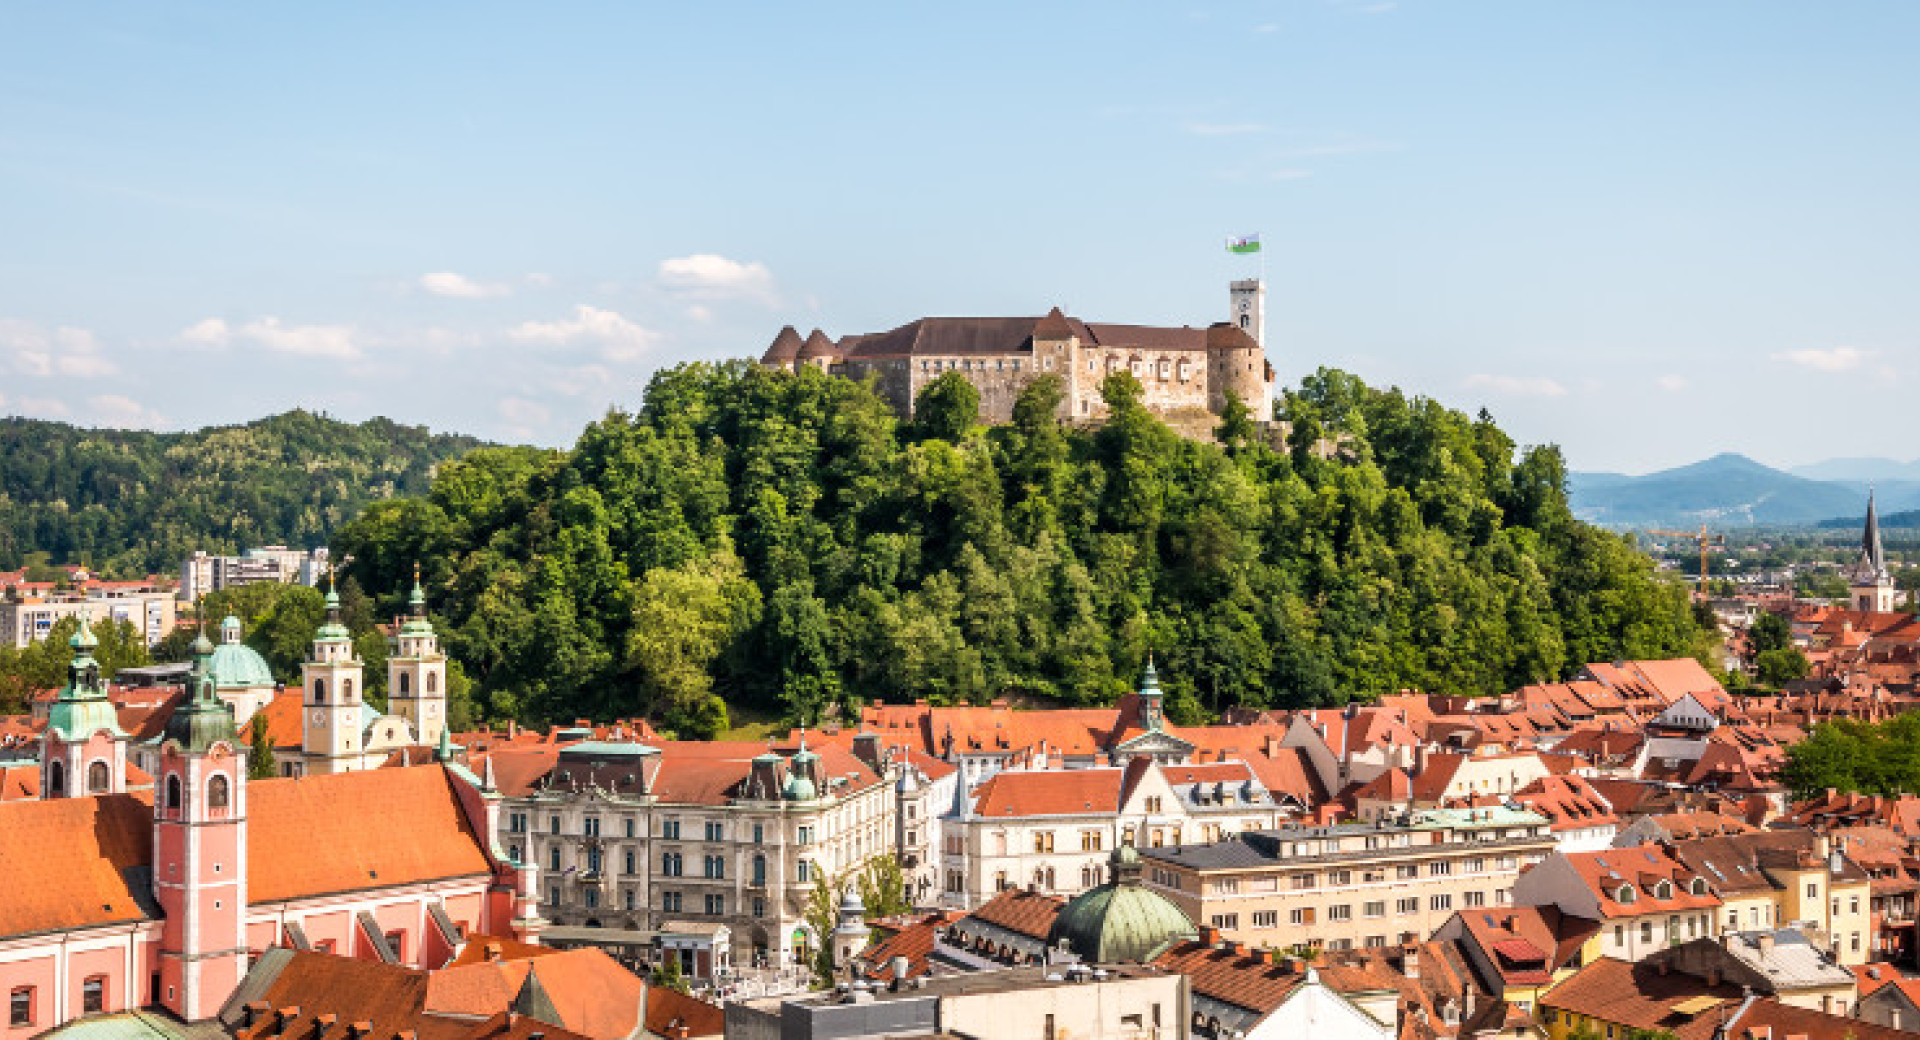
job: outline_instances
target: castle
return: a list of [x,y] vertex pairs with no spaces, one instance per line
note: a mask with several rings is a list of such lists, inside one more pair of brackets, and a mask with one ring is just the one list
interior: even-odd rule
[[945,372],[958,371],[980,391],[980,419],[996,423],[1009,421],[1020,393],[1039,376],[1057,374],[1066,391],[1058,412],[1064,421],[1093,422],[1106,414],[1100,384],[1111,374],[1128,371],[1142,384],[1144,404],[1162,419],[1190,434],[1210,435],[1213,419],[1224,411],[1230,392],[1252,409],[1255,420],[1268,418],[1273,368],[1264,355],[1264,286],[1256,279],[1232,281],[1229,296],[1231,319],[1202,328],[1095,323],[1068,316],[1056,307],[1043,317],[925,317],[886,332],[846,335],[835,341],[817,329],[803,339],[792,325],[782,329],[761,360],[765,366],[794,372],[804,366],[857,379],[873,377],[877,392],[902,415],[910,418],[921,389]]

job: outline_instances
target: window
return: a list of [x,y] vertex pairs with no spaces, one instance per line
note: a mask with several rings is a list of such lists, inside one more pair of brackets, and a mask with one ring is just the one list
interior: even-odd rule
[[398,687],[398,694],[403,697],[410,695],[410,676],[406,673],[402,672],[399,676]]
[[327,696],[326,680],[322,679],[315,679],[313,686],[313,697],[315,703],[321,703],[325,701]]
[[10,1025],[14,1027],[30,1026],[34,1024],[34,1001],[35,991],[33,987],[16,987],[10,993]]
[[428,694],[432,694],[437,693],[437,672],[429,670],[425,676],[425,689]]
[[723,840],[723,824],[718,821],[709,821],[704,825],[705,840],[709,842],[719,842]]
[[87,977],[83,982],[82,993],[82,1014],[99,1014],[104,1012],[106,1003],[106,977],[102,975]]
[[550,815],[550,834],[557,835],[561,834],[561,820],[560,815]]
[[1295,925],[1307,925],[1315,923],[1315,907],[1293,908],[1289,913],[1289,923]]
[[1622,948],[1625,944],[1625,929],[1623,925],[1616,925],[1614,936],[1614,945]]
[[106,762],[96,760],[89,767],[88,789],[90,793],[97,794],[109,793],[112,785],[111,770]]
[[583,821],[583,832],[586,837],[598,837],[600,834],[600,819],[596,816],[586,816]]
[[797,843],[803,845],[812,844],[814,839],[814,828],[809,825],[802,825],[797,828]]
[[511,833],[525,833],[527,830],[527,815],[523,813],[511,813],[509,819],[509,828]]
[[764,842],[763,824],[755,823],[752,828],[752,839],[755,844],[760,844]]
[[1146,813],[1155,814],[1162,812],[1162,796],[1150,796],[1145,799],[1146,807]]
[[636,909],[636,892],[632,889],[626,889],[623,894],[624,898],[624,909],[628,911],[632,911]]
[[1420,901],[1418,897],[1406,897],[1396,900],[1396,914],[1402,915],[1419,913],[1420,908]]
[[705,913],[710,916],[721,916],[725,914],[725,896],[721,894],[710,894],[705,897]]
[[1256,928],[1271,928],[1277,926],[1277,911],[1257,911],[1252,913],[1251,918],[1252,926]]
[[[812,879],[811,865],[809,861],[803,859],[796,862],[796,870],[797,880],[802,883],[809,883]],[[1001,876],[1002,883],[1000,887],[1004,888],[1004,872]]]
[[662,893],[662,911],[670,913],[676,913],[680,911],[682,906],[682,894],[674,891],[667,891]]
[[209,780],[207,801],[209,810],[213,813],[223,815],[229,807],[230,799],[230,786],[227,777],[223,774],[213,774]]
[[725,864],[724,857],[716,855],[704,856],[703,869],[704,876],[710,879],[725,879]]
[[1291,876],[1291,887],[1296,890],[1313,889],[1316,885],[1316,874],[1300,874]]
[[588,847],[587,852],[586,873],[591,876],[600,874],[603,863],[603,851],[598,847]]
[[1450,910],[1452,907],[1452,898],[1451,894],[1438,894],[1431,896],[1429,902],[1430,910],[1441,911]]
[[1429,865],[1429,875],[1435,877],[1451,875],[1452,871],[1452,863],[1449,861],[1435,861]]
[[589,887],[584,892],[584,903],[587,909],[596,909],[599,905],[599,890]]
[[683,855],[677,852],[664,852],[662,856],[662,875],[667,876],[683,876]]
[[63,763],[56,760],[49,763],[48,770],[47,792],[49,797],[62,797],[65,793],[65,769]]
[[1818,882],[1808,882],[1806,894],[1808,899],[1818,899]]
[[1329,907],[1328,920],[1335,922],[1346,922],[1352,920],[1352,908],[1350,904],[1342,904]]
[[1042,831],[1033,833],[1033,848],[1035,853],[1048,853],[1054,851],[1054,834],[1050,831]]
[[1386,901],[1370,901],[1363,904],[1363,916],[1370,918],[1384,917],[1386,913]]
[[1472,857],[1465,861],[1464,870],[1470,873],[1483,873],[1487,868],[1487,861],[1485,857]]
[[351,702],[353,699],[353,683],[351,679],[341,679],[341,692],[344,700]]
[[1233,929],[1238,927],[1238,918],[1236,913],[1211,915],[1210,923],[1214,928]]
[[1396,867],[1396,878],[1402,880],[1416,879],[1419,875],[1419,868],[1417,864],[1403,864]]
[[1081,851],[1101,851],[1103,847],[1103,836],[1102,832],[1095,830],[1082,831],[1081,838]]
[[623,819],[623,827],[624,837],[631,839],[636,837],[636,829],[635,820],[631,817],[627,817]]
[[763,886],[766,882],[766,857],[762,854],[756,854],[752,861],[752,883],[757,886]]
[[1860,912],[1860,902],[1858,896],[1850,897],[1850,903],[1849,912],[1856,914]]
[[166,790],[166,808],[171,812],[177,812],[180,808],[182,797],[182,790],[181,781],[178,774],[170,774],[167,781]]
[[630,848],[624,851],[623,860],[624,874],[631,875],[637,873],[636,851]]
[[664,819],[661,825],[661,837],[676,840],[680,838],[681,834],[680,821],[676,819]]
[[549,846],[549,869],[558,872],[561,868],[561,848],[557,845]]
[[1468,891],[1464,897],[1464,905],[1469,908],[1485,907],[1486,903],[1485,893],[1481,891]]
[[1651,921],[1642,921],[1640,924],[1640,939],[1642,943],[1651,943],[1653,940],[1653,925]]
[[1382,935],[1374,935],[1365,937],[1364,946],[1368,948],[1377,948],[1384,947],[1386,942],[1386,936]]
[[560,901],[560,887],[557,885],[551,885],[549,889],[549,904],[557,905]]
[[1338,870],[1330,873],[1329,878],[1329,884],[1338,887],[1344,887],[1352,884],[1352,873],[1348,870]]

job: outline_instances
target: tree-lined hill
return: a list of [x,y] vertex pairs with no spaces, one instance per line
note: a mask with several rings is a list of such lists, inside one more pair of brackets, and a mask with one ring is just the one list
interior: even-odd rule
[[379,418],[354,425],[298,410],[243,425],[174,433],[80,428],[69,424],[17,418],[0,419],[0,568],[11,569],[38,552],[59,563],[84,561],[108,574],[172,573],[193,549],[227,552],[264,544],[317,547],[370,500],[426,493],[434,467],[483,443],[473,438],[440,434]]
[[[427,495],[371,504],[333,539],[360,587],[398,600],[420,560],[448,646],[477,684],[483,709],[533,720],[647,713],[688,734],[723,726],[728,702],[780,709],[802,721],[851,698],[927,698],[946,703],[1010,692],[1105,704],[1129,687],[1149,650],[1158,657],[1177,718],[1238,704],[1328,704],[1408,688],[1481,695],[1565,674],[1585,661],[1689,654],[1697,631],[1683,592],[1622,539],[1573,519],[1557,448],[1517,450],[1493,422],[1322,370],[1281,405],[1293,437],[1285,451],[1266,447],[1243,408],[1226,417],[1220,444],[1181,440],[1144,409],[1129,375],[1108,381],[1112,418],[1097,430],[1057,422],[1058,380],[1039,380],[1021,398],[1012,424],[986,429],[971,422],[978,399],[957,373],[930,386],[915,424],[903,424],[866,386],[808,370],[793,375],[741,364],[680,366],[655,376],[637,413],[609,413],[565,453],[485,448],[443,467]],[[1343,445],[1337,460],[1318,453],[1331,439]]]

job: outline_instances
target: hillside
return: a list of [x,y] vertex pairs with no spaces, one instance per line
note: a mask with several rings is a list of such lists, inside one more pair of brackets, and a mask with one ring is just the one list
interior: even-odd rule
[[[1557,448],[1521,452],[1494,424],[1324,370],[1282,403],[1294,443],[1272,451],[1243,412],[1222,423],[1229,446],[1179,439],[1138,403],[1139,385],[1122,373],[1104,388],[1115,411],[1097,430],[1061,425],[1057,376],[1034,382],[1006,426],[975,426],[978,398],[957,372],[933,382],[913,424],[903,424],[866,386],[805,368],[798,375],[738,364],[690,364],[656,374],[636,414],[615,413],[586,428],[572,452],[545,457],[484,449],[442,469],[427,496],[373,504],[334,538],[334,552],[352,555],[351,578],[394,610],[417,558],[450,650],[477,684],[482,711],[532,720],[647,714],[688,735],[724,727],[729,702],[813,723],[834,707],[874,698],[959,702],[1006,694],[1105,705],[1130,688],[1153,653],[1179,721],[1235,705],[1333,704],[1407,688],[1480,695],[1566,674],[1586,661],[1690,654],[1696,631],[1684,592],[1623,540],[1572,519]],[[1343,449],[1333,461],[1316,453],[1331,438]]]
[[108,574],[173,573],[194,549],[231,552],[247,546],[279,543],[304,547],[322,545],[335,529],[371,500],[426,492],[434,467],[483,443],[473,438],[440,434],[378,418],[354,425],[298,410],[241,425],[177,433],[86,429],[62,423],[14,418],[0,419],[0,568],[17,568],[28,555],[45,552],[54,562],[84,561]]
[[[1774,469],[1737,454],[1728,453],[1685,466],[1636,477],[1609,473],[1573,473],[1569,481],[1569,501],[1575,513],[1584,520],[1613,527],[1690,527],[1705,523],[1715,527],[1815,525],[1834,518],[1851,518],[1853,524],[1863,517],[1867,486],[1851,481],[1815,480]],[[1879,485],[1881,512],[1920,507],[1920,483],[1900,482]]]

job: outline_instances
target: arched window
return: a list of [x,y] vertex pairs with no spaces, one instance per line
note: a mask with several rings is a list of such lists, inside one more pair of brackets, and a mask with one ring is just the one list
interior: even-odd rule
[[105,761],[97,760],[89,765],[88,782],[89,793],[98,794],[108,793],[112,787],[111,769]]
[[438,692],[437,673],[430,671],[425,675],[425,692],[429,694],[433,694]]
[[398,678],[398,695],[407,697],[410,693],[410,676],[406,673],[401,673]]
[[209,779],[207,801],[209,810],[216,812],[223,812],[229,807],[230,797],[230,788],[228,778],[223,774],[215,774]]
[[327,692],[326,683],[324,679],[315,679],[313,685],[313,699],[315,704],[322,703],[326,700]]
[[349,678],[343,678],[341,681],[341,693],[342,697],[345,702],[351,702],[354,696],[353,681]]
[[65,764],[55,759],[48,764],[47,794],[51,797],[60,797],[65,795]]
[[180,808],[182,797],[182,786],[179,774],[171,774],[167,777],[165,808],[172,812],[177,812]]

